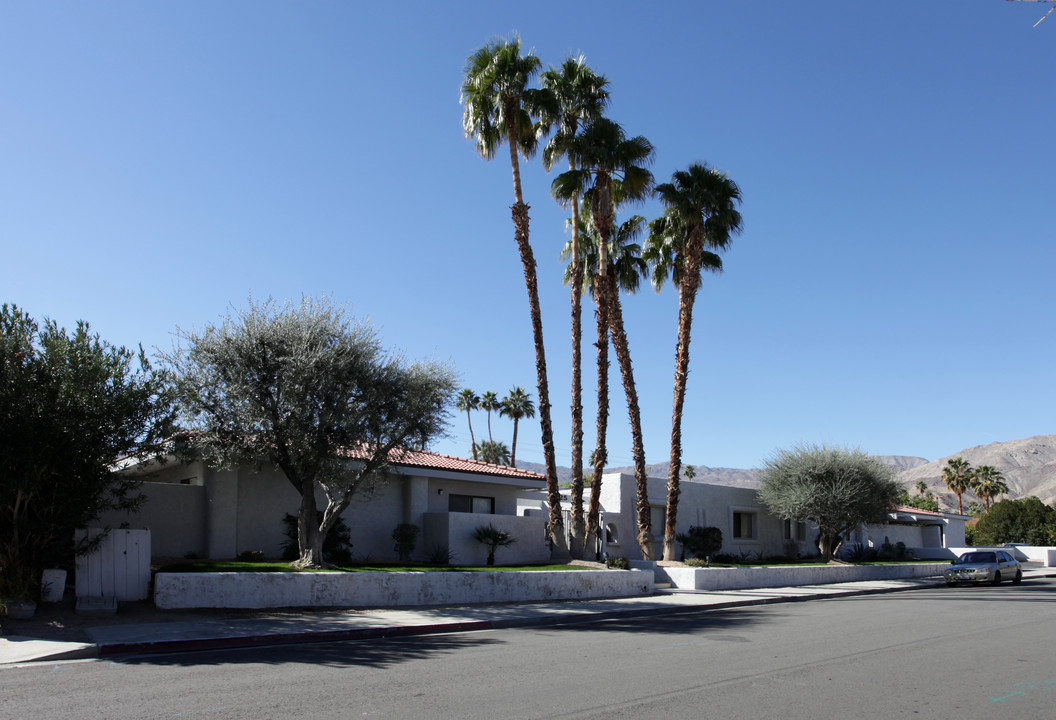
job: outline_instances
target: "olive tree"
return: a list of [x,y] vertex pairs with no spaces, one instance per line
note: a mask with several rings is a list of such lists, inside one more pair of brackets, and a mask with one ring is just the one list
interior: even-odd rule
[[[199,332],[177,331],[177,347],[166,357],[175,370],[193,448],[216,468],[269,461],[278,466],[301,498],[298,516],[299,567],[322,567],[323,540],[357,493],[369,493],[382,481],[384,468],[406,447],[421,447],[444,430],[457,379],[449,366],[433,362],[408,362],[399,354],[385,350],[371,324],[348,317],[343,309],[326,300],[304,299],[299,304],[249,301],[245,309],[230,312],[222,321]],[[317,522],[316,487],[324,491],[326,506]]]
[[143,352],[109,345],[81,321],[71,333],[50,320],[39,324],[16,306],[5,304],[0,309],[0,597],[32,598],[40,586],[40,573],[46,566],[71,567],[75,552],[88,550],[91,546],[74,544],[74,531],[97,519],[106,510],[134,510],[142,500],[138,479],[115,472],[117,459],[141,460],[158,455],[161,440],[173,431],[172,389],[167,373],[152,368]]
[[895,508],[902,488],[894,479],[892,470],[876,459],[860,451],[813,445],[802,445],[789,450],[780,450],[765,463],[759,497],[770,511],[783,519],[814,523],[820,531],[819,545],[824,560],[830,561],[840,538],[863,523],[881,521],[887,513]]

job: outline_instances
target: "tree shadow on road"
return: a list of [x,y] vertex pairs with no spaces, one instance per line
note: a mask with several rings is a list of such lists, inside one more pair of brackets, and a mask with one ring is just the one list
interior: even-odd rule
[[477,633],[458,633],[386,638],[366,638],[338,641],[218,650],[149,655],[136,655],[111,658],[112,662],[121,665],[194,666],[211,665],[260,664],[275,665],[300,663],[333,667],[366,667],[382,669],[409,661],[435,658],[469,648],[483,646],[500,642]]
[[[723,609],[696,609],[644,616],[601,619],[585,617],[574,621],[538,630],[561,632],[571,631],[590,632],[614,632],[652,634],[725,633],[731,630],[749,628],[783,621],[786,615],[776,612],[772,605],[765,608],[758,606]],[[725,639],[733,639],[732,635]]]

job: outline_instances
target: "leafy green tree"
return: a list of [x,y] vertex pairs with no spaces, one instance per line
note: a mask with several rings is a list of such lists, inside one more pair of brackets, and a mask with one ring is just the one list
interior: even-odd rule
[[958,500],[958,513],[963,515],[962,495],[974,486],[975,477],[974,472],[969,463],[962,458],[958,457],[948,460],[947,464],[942,470],[942,478],[948,489],[955,494]]
[[655,191],[666,209],[665,215],[652,223],[645,255],[654,267],[653,282],[659,292],[668,276],[679,291],[678,337],[675,360],[671,445],[664,544],[664,560],[674,560],[676,547],[675,533],[680,487],[682,444],[681,426],[689,371],[689,354],[694,306],[703,270],[722,270],[721,260],[712,250],[727,249],[733,236],[741,232],[742,219],[737,207],[741,201],[740,189],[726,174],[701,163],[693,163],[687,170],[674,172],[671,182],[657,185]]
[[781,450],[765,462],[759,498],[769,510],[782,519],[814,523],[820,531],[819,544],[823,559],[830,562],[840,538],[865,523],[881,521],[897,504],[902,487],[894,480],[892,469],[860,451],[813,445],[802,445],[790,450]]
[[985,511],[988,512],[993,499],[1009,492],[1009,488],[1002,473],[993,466],[983,465],[976,468],[975,475],[974,493],[985,501]]
[[974,544],[978,546],[1001,545],[1011,542],[1026,543],[1032,545],[1049,546],[1056,545],[1056,509],[1043,503],[1036,497],[998,501],[975,523]]
[[653,539],[639,404],[616,279],[610,271],[609,246],[615,224],[615,210],[623,204],[644,201],[652,188],[653,176],[646,166],[652,162],[654,151],[652,144],[642,136],[628,137],[618,124],[606,118],[599,118],[590,123],[569,145],[566,151],[576,168],[559,175],[552,184],[553,196],[569,201],[581,197],[589,202],[593,223],[600,237],[597,269],[594,282],[599,310],[603,314],[617,357],[626,396],[631,430],[637,492],[636,502],[639,545],[645,560],[654,558]]
[[493,441],[490,420],[491,411],[497,411],[501,409],[501,402],[494,391],[487,391],[482,394],[480,400],[480,408],[486,412],[489,438],[489,441]]
[[495,553],[498,547],[507,547],[513,544],[516,540],[509,531],[497,529],[492,524],[480,526],[476,528],[473,534],[474,539],[488,547],[488,554],[486,564],[492,567],[495,563]]
[[[454,372],[445,365],[429,362],[407,363],[400,355],[385,351],[371,325],[347,318],[343,309],[328,302],[304,298],[298,307],[287,301],[282,307],[270,300],[227,315],[219,325],[210,325],[200,332],[178,331],[179,345],[167,357],[177,374],[186,422],[194,430],[193,445],[213,467],[230,467],[267,460],[278,466],[301,498],[298,514],[298,567],[323,566],[323,542],[356,493],[367,493],[382,480],[382,471],[406,446],[422,447],[444,429],[456,390]],[[316,489],[322,489],[327,502],[320,521],[316,523]]]
[[517,442],[519,421],[523,418],[533,418],[535,414],[535,406],[529,393],[525,391],[523,387],[515,386],[502,401],[499,414],[514,420],[512,447],[510,454],[510,465],[516,467],[515,457]]
[[108,344],[81,321],[70,334],[51,320],[39,324],[15,305],[0,306],[0,597],[33,599],[40,588],[41,571],[46,567],[71,568],[75,552],[87,550],[89,546],[74,546],[74,533],[110,510],[134,510],[143,499],[136,491],[141,480],[114,470],[119,457],[131,462],[157,458],[163,450],[161,441],[174,433],[173,393],[168,373],[152,368],[144,354]]
[[455,402],[456,408],[460,411],[464,411],[467,415],[467,421],[471,438],[471,446],[474,461],[478,459],[478,450],[473,433],[471,418],[471,411],[480,408],[480,398],[469,388],[464,388],[458,395]]
[[[546,130],[555,130],[543,150],[544,167],[549,171],[564,156],[569,145],[576,136],[582,124],[600,117],[609,99],[608,80],[592,71],[582,56],[566,59],[560,68],[551,68],[542,74],[542,86],[551,93],[555,103],[543,112],[539,124]],[[568,203],[572,211],[570,263],[567,284],[571,284],[572,376],[571,459],[572,482],[571,486],[570,549],[573,557],[582,558],[584,552],[585,530],[583,507],[583,429],[581,324],[583,266],[579,244],[579,198],[572,198]],[[569,170],[575,170],[574,160],[568,156]]]
[[484,462],[499,465],[511,465],[511,451],[503,442],[489,440],[487,441],[482,441],[479,446],[479,459]]
[[[596,313],[597,335],[597,400],[596,445],[590,463],[593,468],[591,490],[586,520],[585,539],[597,538],[600,524],[600,504],[601,480],[607,460],[607,425],[609,410],[608,374],[609,368],[608,352],[609,334],[605,315],[598,307]],[[648,267],[641,256],[641,246],[636,242],[645,227],[645,218],[635,215],[619,225],[610,240],[608,253],[609,271],[619,292],[632,294],[637,291]],[[579,236],[583,267],[596,268],[599,261],[600,238],[592,222],[589,202],[582,201]],[[596,273],[590,272],[583,276],[583,292],[597,298],[595,286]],[[563,248],[561,258],[567,260],[573,251],[570,241]],[[565,274],[565,284],[571,283],[571,273],[569,268]]]
[[528,206],[523,199],[518,152],[529,158],[535,153],[538,141],[534,119],[547,107],[553,107],[553,96],[544,90],[530,88],[529,84],[540,71],[541,61],[532,54],[521,56],[520,38],[495,39],[467,59],[461,97],[464,105],[463,126],[466,136],[474,139],[479,153],[487,160],[492,159],[502,142],[508,145],[512,170],[515,200],[512,212],[516,240],[521,258],[529,300],[533,337],[535,348],[541,436],[546,471],[549,512],[548,531],[554,558],[568,557],[567,540],[565,535],[554,445],[536,264],[530,242]]

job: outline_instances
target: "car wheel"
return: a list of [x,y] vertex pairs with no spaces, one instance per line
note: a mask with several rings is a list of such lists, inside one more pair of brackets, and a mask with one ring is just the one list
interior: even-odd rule
[[958,584],[952,581],[946,581],[946,585],[949,587],[954,587]]
[[990,585],[996,586],[1000,584],[1001,580],[1001,575],[999,571],[995,572],[992,580]]
[[1022,574],[1021,570],[1017,570],[1016,574],[1013,580],[1013,583],[1019,585],[1022,581]]

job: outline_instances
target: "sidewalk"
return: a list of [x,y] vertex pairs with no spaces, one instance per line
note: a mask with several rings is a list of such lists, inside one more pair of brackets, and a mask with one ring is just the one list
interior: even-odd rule
[[[91,642],[73,642],[0,635],[0,664],[112,656],[333,641],[588,622],[607,619],[695,612],[714,609],[904,591],[942,586],[941,577],[791,587],[723,591],[659,590],[653,596],[596,600],[387,610],[341,611],[304,613],[268,613],[248,618],[206,618],[187,621],[113,623],[85,628]],[[1025,571],[1025,579],[1056,576],[1056,568]]]

